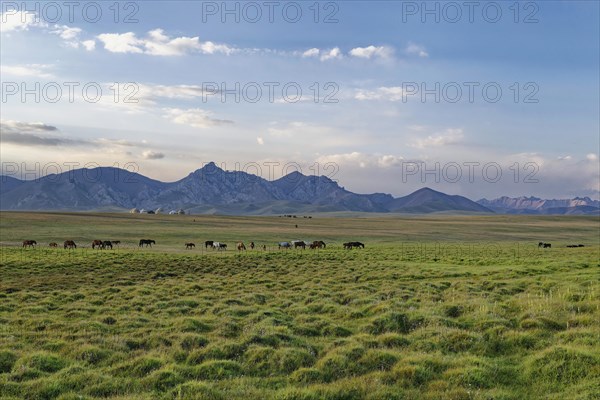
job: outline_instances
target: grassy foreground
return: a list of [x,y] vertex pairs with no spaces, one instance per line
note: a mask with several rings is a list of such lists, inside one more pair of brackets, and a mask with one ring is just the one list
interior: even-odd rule
[[[597,399],[600,392],[600,257],[598,217],[425,217],[321,218],[305,219],[79,214],[0,213],[0,398],[11,399],[443,399]],[[199,244],[208,239],[228,242],[231,249],[237,239],[272,246],[277,240],[323,239],[330,244],[324,251],[204,252]],[[95,239],[122,240],[122,246],[112,251],[92,251],[88,245]],[[74,239],[80,247],[75,252],[47,248],[47,242]],[[365,250],[343,251],[340,244],[350,239],[366,242]],[[138,250],[136,241],[143,237],[157,240],[155,248]],[[41,244],[37,249],[21,250],[20,241],[33,238]],[[537,249],[537,241],[552,242],[552,249]],[[183,242],[195,241],[197,250],[184,250]],[[564,246],[582,242],[586,247],[573,249]]]

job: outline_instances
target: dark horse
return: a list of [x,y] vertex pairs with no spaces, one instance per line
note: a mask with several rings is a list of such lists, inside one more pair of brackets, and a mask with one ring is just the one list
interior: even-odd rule
[[100,249],[104,248],[103,247],[103,241],[101,240],[94,240],[92,243],[92,249],[95,249],[97,247]]
[[77,247],[74,241],[70,240],[68,240],[64,242],[64,249],[73,249],[77,248]]
[[195,248],[195,244],[190,242],[191,243],[187,243],[185,244],[186,248],[186,249],[190,249]]
[[551,248],[551,244],[549,243],[539,242],[538,244],[538,248]]
[[326,245],[324,241],[313,241],[313,242],[310,246],[311,249],[320,248],[326,248]]
[[295,241],[294,243],[293,241],[294,247],[295,248],[301,247],[303,249],[307,248],[306,247],[306,243],[303,241]]
[[23,248],[30,247],[34,248],[36,244],[37,246],[37,242],[34,240],[25,240],[24,242],[23,240],[22,246]]
[[145,247],[149,247],[148,246],[152,247],[152,244],[156,244],[157,243],[153,240],[145,239],[141,239],[139,242],[139,246],[137,247],[143,247],[145,244]]
[[214,241],[210,240],[206,241],[205,242],[205,248],[213,247]]
[[358,248],[364,248],[365,246],[363,243],[359,242],[346,242],[348,243],[344,243],[343,245],[345,249],[351,249],[355,247]]
[[112,251],[113,247],[113,243],[110,241],[104,241],[103,240],[101,249],[102,249],[110,248]]

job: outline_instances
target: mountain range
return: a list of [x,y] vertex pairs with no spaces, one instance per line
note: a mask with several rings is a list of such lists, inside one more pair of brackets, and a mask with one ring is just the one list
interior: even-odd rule
[[506,198],[475,202],[462,196],[448,195],[425,187],[406,196],[397,198],[385,193],[357,194],[342,188],[334,181],[324,176],[307,176],[295,171],[273,182],[241,171],[226,171],[210,163],[180,180],[168,183],[148,178],[142,175],[118,168],[102,167],[91,169],[79,169],[59,174],[48,175],[38,179],[25,181],[8,176],[0,176],[0,210],[89,211],[121,211],[135,208],[151,210],[160,209],[165,211],[183,209],[188,213],[201,214],[260,215],[292,213],[336,212],[423,213],[441,212],[454,213],[504,213],[523,209],[528,213],[593,214],[598,213],[600,205],[588,198],[549,202],[547,206],[520,208],[528,204],[540,204],[547,201],[531,198],[529,202]]
[[512,198],[505,196],[493,200],[481,199],[476,202],[498,213],[519,214],[552,214],[575,215],[598,214],[600,209],[600,201],[590,199],[589,197],[576,197],[572,199],[547,200],[534,197],[522,197]]

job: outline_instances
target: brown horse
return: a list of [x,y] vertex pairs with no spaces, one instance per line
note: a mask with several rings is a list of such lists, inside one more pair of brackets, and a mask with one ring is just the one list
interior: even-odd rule
[[237,246],[238,251],[243,251],[241,250],[245,251],[246,249],[246,248],[243,242],[239,242],[238,241]]
[[186,249],[190,249],[195,248],[195,244],[190,242],[191,243],[187,243],[185,244],[186,248]]
[[317,249],[326,248],[326,246],[325,242],[321,241],[313,241],[313,242],[309,247],[312,249]]
[[73,249],[77,248],[77,247],[74,241],[70,240],[68,240],[64,242],[64,249]]
[[58,246],[58,244],[54,242],[50,243],[49,242],[49,247],[53,248],[57,248]]
[[98,249],[102,249],[103,247],[103,241],[101,240],[94,240],[92,243],[92,249],[96,249],[94,248],[98,247]]
[[34,240],[25,240],[24,242],[23,240],[22,246],[23,248],[30,247],[34,248],[37,244],[38,243]]
[[253,241],[250,243],[250,247],[252,251],[255,247],[255,243]]
[[262,248],[263,251],[266,251],[267,249],[266,245],[263,245]]

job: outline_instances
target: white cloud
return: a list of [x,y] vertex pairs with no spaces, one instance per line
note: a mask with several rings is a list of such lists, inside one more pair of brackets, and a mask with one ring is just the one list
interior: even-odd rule
[[186,125],[196,128],[201,128],[201,129],[229,124],[233,124],[233,121],[216,119],[212,117],[212,113],[208,111],[200,109],[186,109],[168,108],[164,109],[166,118],[177,124]]
[[428,52],[427,51],[423,46],[412,43],[408,43],[410,44],[406,47],[405,52],[410,55],[417,55],[424,58],[429,56]]
[[25,77],[29,76],[39,78],[51,78],[54,76],[50,73],[46,71],[53,66],[42,64],[28,64],[26,65],[16,65],[12,66],[6,65],[0,65],[0,74],[4,76],[14,76]]
[[66,41],[70,41],[78,38],[78,37],[82,31],[80,28],[75,27],[71,27],[64,25],[55,25],[50,32],[59,36]]
[[142,153],[142,155],[144,159],[153,160],[161,159],[165,158],[165,157],[164,153],[147,150]]
[[368,154],[355,151],[354,152],[337,154],[323,155],[318,157],[316,161],[322,164],[329,163],[335,163],[338,167],[347,166],[356,166],[360,168],[381,168],[386,169],[400,166],[404,159],[404,157],[393,155]]
[[401,87],[380,87],[373,91],[371,91],[360,89],[356,91],[354,98],[358,100],[378,100],[397,101],[401,100],[403,95],[403,91]]
[[96,44],[95,40],[86,40],[81,42],[82,46],[88,51],[93,51],[95,48]]
[[75,27],[71,27],[64,25],[54,25],[49,32],[53,34],[57,35],[64,40],[64,43],[68,46],[76,49],[82,46],[87,50],[90,51],[94,50],[95,46],[95,41],[91,40],[81,41],[79,39],[80,34],[82,33],[82,29]]
[[449,128],[443,132],[436,135],[431,135],[426,138],[422,139],[418,139],[414,141],[411,145],[413,147],[420,148],[421,149],[431,147],[439,147],[461,143],[464,138],[463,129],[455,129]]
[[377,57],[382,58],[387,58],[391,57],[393,53],[393,49],[385,46],[380,46],[376,47],[371,45],[367,47],[358,47],[351,50],[349,54],[354,57],[369,59]]
[[104,43],[104,48],[110,52],[119,53],[142,53],[143,51],[138,46],[142,45],[143,41],[137,39],[135,33],[131,32],[120,34],[115,34],[109,33],[97,35],[99,40]]
[[317,48],[312,48],[302,53],[302,57],[304,58],[313,57],[318,57],[320,53],[320,50]]
[[209,41],[205,42],[201,42],[198,37],[185,37],[171,38],[163,33],[163,29],[156,29],[148,32],[147,38],[138,38],[135,33],[129,32],[121,34],[115,33],[106,33],[98,35],[98,39],[103,43],[106,50],[117,53],[130,53],[145,54],[157,56],[180,56],[194,52],[199,52],[205,54],[210,54],[221,53],[229,55],[236,50],[224,44],[216,44]]
[[586,159],[590,161],[594,161],[598,160],[598,156],[597,155],[593,153],[589,153],[588,155],[587,153]]
[[210,41],[209,41],[202,43],[200,46],[201,51],[206,54],[210,54],[221,53],[229,55],[236,51],[232,48],[224,44],[216,44]]
[[404,159],[403,157],[400,157],[392,155],[384,155],[378,158],[378,165],[385,168],[386,167],[395,167],[400,166]]
[[257,143],[262,146],[263,144],[264,146],[264,139],[261,137],[257,137]]
[[1,21],[0,26],[0,33],[5,33],[15,31],[24,31],[29,30],[30,27],[47,27],[47,25],[37,14],[26,11],[18,11],[14,13],[6,11],[7,12],[0,14]]
[[341,50],[337,47],[334,48],[328,51],[323,51],[320,58],[321,61],[325,61],[333,59],[341,59],[342,55]]
[[78,41],[79,35],[83,32],[81,28],[55,24],[51,25],[41,19],[37,13],[25,11],[20,11],[13,13],[8,11],[0,15],[1,20],[0,27],[0,33],[6,33],[16,31],[27,31],[31,28],[39,28],[52,34],[59,36],[68,47],[78,48],[81,44],[88,50],[94,50],[89,48],[89,42],[87,45]]
[[572,158],[572,156],[568,155],[566,156],[560,156],[556,159],[561,160],[571,160]]
[[193,85],[146,85],[140,84],[139,87],[138,97],[142,99],[168,98],[171,99],[191,99],[203,96],[203,90],[201,86]]

